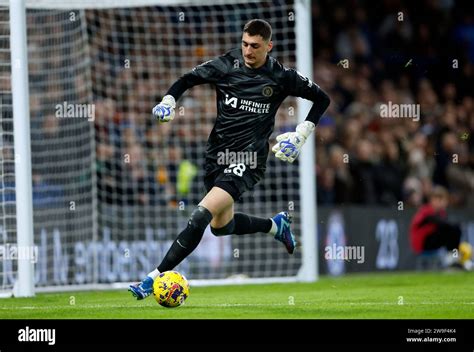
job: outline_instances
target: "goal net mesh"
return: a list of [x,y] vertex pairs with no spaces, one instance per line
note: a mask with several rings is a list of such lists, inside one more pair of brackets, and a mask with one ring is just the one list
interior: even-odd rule
[[[252,18],[264,18],[272,24],[274,47],[270,54],[289,67],[295,67],[294,5],[288,1],[254,2],[217,1],[210,5],[161,5],[121,8],[28,9],[27,14],[34,223],[34,240],[38,253],[35,269],[37,287],[134,281],[141,279],[158,264],[179,232],[185,227],[189,215],[205,194],[203,183],[203,165],[207,140],[216,116],[215,90],[209,85],[197,86],[187,91],[177,103],[176,118],[169,124],[159,124],[151,117],[151,110],[175,80],[197,65],[240,46],[243,25]],[[282,245],[267,234],[215,237],[207,229],[200,245],[177,269],[192,279],[221,279],[236,276],[259,278],[295,276],[302,262],[299,251],[290,257]],[[14,160],[11,103],[8,11],[5,7],[0,13],[1,149],[0,209],[2,216],[0,244],[16,244],[14,197]],[[269,218],[282,210],[290,210],[294,219],[293,232],[300,234],[298,165],[280,162],[270,154],[265,178],[235,206],[236,211]],[[295,129],[296,121],[296,100],[287,98],[277,114],[274,135]],[[15,260],[0,260],[0,283],[7,290],[14,282]]]

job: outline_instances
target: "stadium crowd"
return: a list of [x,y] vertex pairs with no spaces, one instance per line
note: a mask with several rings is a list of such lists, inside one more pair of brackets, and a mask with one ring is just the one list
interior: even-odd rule
[[[331,105],[321,120],[315,135],[317,159],[314,169],[317,179],[318,203],[326,205],[355,204],[396,206],[400,200],[416,208],[426,199],[435,183],[449,188],[451,205],[474,207],[474,103],[472,91],[474,64],[474,15],[468,1],[426,0],[415,3],[399,0],[374,2],[368,1],[346,1],[336,5],[328,0],[313,1],[313,31],[314,79],[331,97]],[[199,199],[202,173],[200,162],[216,111],[212,91],[196,89],[187,92],[178,105],[176,123],[159,125],[151,120],[151,109],[179,75],[207,59],[222,54],[211,41],[220,39],[218,30],[209,23],[207,42],[202,42],[190,33],[175,33],[168,23],[173,20],[163,11],[153,12],[153,21],[144,17],[152,15],[140,9],[124,10],[87,10],[89,47],[92,63],[92,94],[95,107],[95,124],[98,190],[102,202],[118,204],[176,204],[182,192]],[[64,161],[72,156],[66,153],[52,159],[54,144],[43,143],[46,138],[65,138],[72,133],[86,133],[78,127],[70,127],[73,122],[54,118],[54,103],[70,100],[88,101],[90,94],[87,73],[80,65],[84,46],[73,27],[68,31],[70,38],[60,38],[61,29],[56,25],[37,35],[30,33],[30,70],[32,125],[33,149],[33,178],[44,190],[51,181],[41,174],[43,154],[52,163]],[[419,104],[420,116],[392,118],[381,116],[381,104]],[[275,136],[293,124],[286,115],[292,101],[283,104],[276,121]],[[181,169],[183,160],[189,160],[198,167],[196,182],[177,186],[190,169]],[[179,44],[180,36],[193,38],[200,45],[179,45],[179,52],[161,53],[160,42],[172,47],[173,41]],[[57,57],[36,58],[45,46],[62,48]],[[278,28],[275,24],[275,53],[278,54]],[[44,72],[49,72],[49,81],[57,84],[44,85]],[[63,30],[76,24],[64,21]],[[122,23],[133,23],[134,27],[122,28]],[[295,62],[282,62],[291,67]],[[71,74],[75,80],[66,80]]]
[[[474,68],[474,19],[472,6],[460,1],[384,1],[375,3],[363,1],[350,1],[337,5],[329,1],[315,1],[313,5],[314,78],[331,96],[332,104],[320,123],[316,136],[317,144],[317,156],[318,200],[320,204],[333,204],[348,203],[396,205],[399,200],[416,207],[427,199],[434,184],[446,186],[450,192],[451,204],[455,206],[474,206],[474,145],[472,135],[474,128],[473,72]],[[396,118],[382,118],[380,105],[389,104],[419,104],[421,112],[419,120],[412,116]]]

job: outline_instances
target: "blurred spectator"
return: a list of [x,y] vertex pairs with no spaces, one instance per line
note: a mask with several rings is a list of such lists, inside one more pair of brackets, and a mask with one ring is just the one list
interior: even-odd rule
[[436,164],[433,176],[433,181],[437,184],[447,187],[449,187],[446,175],[446,170],[449,165],[453,163],[456,159],[456,153],[458,145],[458,140],[456,134],[452,132],[447,132],[442,134],[440,138],[441,142],[435,158]]
[[460,255],[456,254],[460,247],[461,233],[461,229],[459,225],[447,221],[446,211],[449,200],[449,195],[447,189],[441,186],[434,187],[429,199],[429,203],[421,207],[413,217],[410,227],[410,240],[412,248],[415,253],[420,254],[425,251],[431,251],[443,248],[448,250],[446,261],[448,266],[456,263],[463,264],[459,262]]
[[415,207],[419,207],[423,202],[423,193],[422,184],[420,180],[415,177],[410,177],[405,180],[403,186],[403,197],[404,201],[408,206]]
[[400,158],[399,148],[397,144],[393,141],[386,141],[383,145],[383,150],[382,159],[378,165],[376,171],[377,174],[376,179],[378,203],[386,205],[392,205],[392,206],[402,199],[402,186],[405,175],[406,174],[404,165]]
[[[336,123],[334,141],[351,155],[348,165],[353,183],[351,201],[361,204],[390,204],[401,199],[415,207],[429,198],[433,184],[442,185],[450,189],[452,206],[465,206],[471,202],[470,181],[474,168],[474,142],[472,135],[474,128],[474,110],[471,90],[474,69],[469,54],[474,43],[470,35],[473,14],[465,9],[467,2],[425,2],[424,11],[419,11],[416,4],[405,1],[378,3],[374,5],[366,1],[359,2],[353,7],[348,2],[336,6],[327,0],[320,0],[313,8],[314,67],[315,80],[331,95],[332,102],[327,112]],[[318,188],[324,180],[324,194],[333,194],[328,186],[334,183],[334,205],[348,201],[339,197],[338,170],[328,161],[329,148],[334,142],[326,137],[327,131],[323,122],[317,131]],[[420,120],[398,118],[382,119],[380,115],[380,104],[420,104]],[[346,67],[341,63],[341,59],[348,59]],[[335,182],[329,181],[333,174]],[[457,154],[460,160],[454,163]]]
[[354,181],[354,190],[352,199],[355,203],[364,204],[375,204],[377,199],[376,188],[376,168],[374,162],[374,148],[372,143],[367,139],[362,139],[357,142],[355,156],[350,159],[350,166],[351,174]]
[[458,200],[456,204],[465,204],[469,208],[474,208],[474,171],[468,167],[469,156],[468,149],[466,144],[461,144],[456,155],[457,159],[456,159],[446,167],[446,180],[451,187],[455,196]]
[[353,180],[350,172],[349,165],[349,156],[347,152],[341,147],[335,144],[329,151],[329,163],[330,167],[334,170],[334,203],[339,204],[350,203],[352,199],[351,198],[353,191]]

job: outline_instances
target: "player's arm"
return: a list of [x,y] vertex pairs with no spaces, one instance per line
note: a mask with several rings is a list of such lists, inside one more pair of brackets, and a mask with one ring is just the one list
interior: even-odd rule
[[296,128],[296,132],[289,132],[277,136],[277,143],[273,146],[272,150],[277,158],[292,163],[298,156],[307,138],[310,136],[322,115],[326,110],[330,102],[329,96],[315,83],[300,74],[295,70],[287,70],[285,82],[288,95],[300,97],[304,98],[313,102],[313,105],[308,114],[304,122],[300,123]]
[[154,116],[158,119],[159,122],[166,122],[170,121],[174,118],[175,112],[176,102],[186,90],[200,84],[215,83],[226,73],[226,66],[225,61],[221,58],[216,58],[218,59],[208,61],[198,66],[178,79],[169,89],[159,104],[154,107],[152,111]]

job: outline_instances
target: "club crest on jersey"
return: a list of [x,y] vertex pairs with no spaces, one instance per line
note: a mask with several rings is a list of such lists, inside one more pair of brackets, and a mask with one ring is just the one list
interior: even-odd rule
[[265,86],[262,91],[262,95],[266,97],[269,97],[273,95],[273,90],[271,86]]

